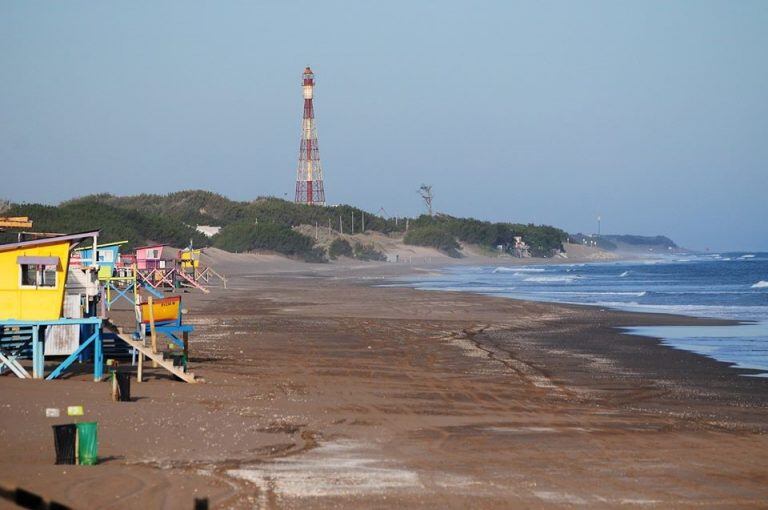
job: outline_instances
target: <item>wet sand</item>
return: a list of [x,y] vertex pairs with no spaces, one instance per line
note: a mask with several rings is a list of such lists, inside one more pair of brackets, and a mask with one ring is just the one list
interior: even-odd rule
[[[495,508],[569,506],[602,507],[764,507],[768,498],[768,381],[707,358],[663,346],[656,340],[620,334],[614,326],[708,322],[675,316],[635,314],[470,295],[371,286],[393,271],[331,268],[273,275],[243,274],[231,278],[229,291],[183,295],[193,325],[191,369],[206,382],[193,385],[172,381],[160,370],[149,369],[150,381],[132,385],[133,403],[111,403],[108,383],[92,383],[85,372],[57,382],[22,381],[10,376],[0,377],[0,487],[20,486],[76,508],[192,508],[193,497],[209,497],[215,508]],[[100,466],[54,466],[50,425],[70,420],[45,418],[44,408],[84,404],[87,419],[100,422]]]

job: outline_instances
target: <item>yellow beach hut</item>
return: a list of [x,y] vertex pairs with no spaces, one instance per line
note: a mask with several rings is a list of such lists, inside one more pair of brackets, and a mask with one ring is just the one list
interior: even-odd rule
[[37,239],[0,245],[0,320],[4,319],[30,321],[41,320],[53,320],[61,318],[71,249],[84,240],[92,238],[94,248],[99,231],[88,232]]

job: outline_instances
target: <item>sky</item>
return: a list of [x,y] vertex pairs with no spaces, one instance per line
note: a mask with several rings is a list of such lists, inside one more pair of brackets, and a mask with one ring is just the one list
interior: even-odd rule
[[16,201],[52,203],[95,192],[129,194],[203,188],[243,201],[266,195],[293,198],[302,113],[301,74],[307,64],[316,72],[315,109],[327,200],[394,215],[417,215],[425,211],[416,189],[423,183],[432,184],[436,211],[490,220],[554,224],[570,232],[594,232],[599,214],[603,233],[664,234],[690,249],[768,250],[768,1],[735,1],[403,1],[308,2],[0,1],[0,197]]

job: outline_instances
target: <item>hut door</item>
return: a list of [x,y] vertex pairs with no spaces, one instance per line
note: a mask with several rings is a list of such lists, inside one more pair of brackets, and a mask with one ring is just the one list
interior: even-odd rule
[[[74,325],[54,325],[47,328],[45,340],[45,355],[68,355],[73,353],[79,346],[79,336],[80,326],[76,324]],[[82,318],[81,297],[79,294],[65,294],[63,309],[63,317],[68,318]]]

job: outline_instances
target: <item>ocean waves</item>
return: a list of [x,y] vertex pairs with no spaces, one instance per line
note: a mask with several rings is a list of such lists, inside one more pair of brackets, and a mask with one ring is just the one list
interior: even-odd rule
[[496,267],[491,273],[538,273],[546,271],[542,268],[528,267]]
[[579,276],[537,276],[527,277],[522,280],[526,282],[545,283],[570,283],[580,278]]

